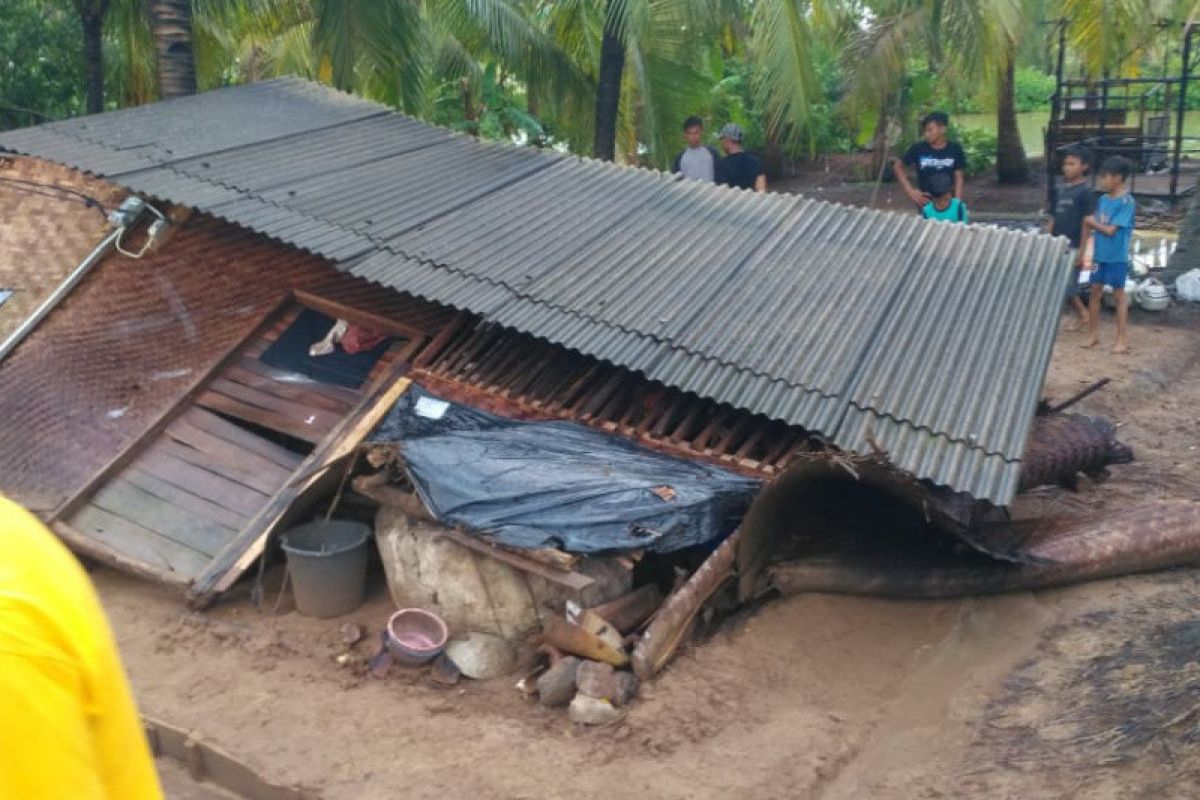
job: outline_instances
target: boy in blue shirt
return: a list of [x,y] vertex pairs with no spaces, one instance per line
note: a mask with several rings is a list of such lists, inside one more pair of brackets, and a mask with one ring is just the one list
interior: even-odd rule
[[964,223],[969,221],[965,202],[953,195],[953,178],[947,173],[938,172],[930,176],[928,182],[931,198],[922,208],[922,215],[925,219]]
[[1127,353],[1128,308],[1125,287],[1129,266],[1129,250],[1135,215],[1135,201],[1128,191],[1127,182],[1131,172],[1130,161],[1115,155],[1104,162],[1098,174],[1099,187],[1105,192],[1098,200],[1095,212],[1083,220],[1083,235],[1093,235],[1093,268],[1090,280],[1089,325],[1091,336],[1085,347],[1095,347],[1100,343],[1099,330],[1099,315],[1104,286],[1111,286],[1117,308],[1117,338],[1112,353]]

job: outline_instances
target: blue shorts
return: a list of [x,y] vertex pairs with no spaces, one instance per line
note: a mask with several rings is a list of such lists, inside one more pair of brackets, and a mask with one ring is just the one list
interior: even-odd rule
[[1106,285],[1114,289],[1125,289],[1129,268],[1128,262],[1113,263],[1113,262],[1096,263],[1090,276],[1090,284],[1095,285]]

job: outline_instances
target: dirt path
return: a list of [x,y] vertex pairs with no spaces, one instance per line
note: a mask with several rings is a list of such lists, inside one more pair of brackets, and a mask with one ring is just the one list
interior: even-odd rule
[[[859,798],[1200,796],[1200,621],[1200,570],[1182,570],[1095,583],[1064,590],[937,602],[901,601],[812,595],[774,602],[725,622],[704,644],[689,648],[646,692],[623,725],[605,730],[575,730],[561,713],[543,710],[518,696],[509,679],[442,690],[409,672],[379,682],[337,665],[339,623],[257,613],[243,599],[198,616],[160,589],[103,570],[95,574],[142,706],[155,716],[193,728],[279,782],[303,785],[328,798],[445,797],[779,797]],[[1200,316],[1175,308],[1167,318],[1135,314],[1134,355],[1114,359],[1078,349],[1078,334],[1061,335],[1046,392],[1057,399],[1106,374],[1115,382],[1080,408],[1113,416],[1140,459],[1097,488],[1041,490],[1023,501],[1027,511],[1055,507],[1115,507],[1134,499],[1195,496],[1200,480]],[[380,586],[354,620],[378,631],[391,608]]]

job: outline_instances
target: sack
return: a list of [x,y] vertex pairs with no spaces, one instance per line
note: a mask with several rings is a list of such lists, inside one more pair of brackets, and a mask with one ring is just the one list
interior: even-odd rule
[[1177,295],[1179,299],[1191,302],[1200,302],[1200,269],[1194,269],[1185,273],[1177,278],[1175,286]]

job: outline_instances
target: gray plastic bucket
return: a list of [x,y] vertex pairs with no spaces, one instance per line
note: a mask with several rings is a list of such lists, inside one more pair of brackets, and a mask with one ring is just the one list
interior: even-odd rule
[[363,601],[367,561],[367,544],[370,534],[370,527],[362,522],[333,520],[312,522],[291,529],[282,535],[282,546],[286,554],[297,610],[304,615],[325,618],[341,616],[357,609]]

